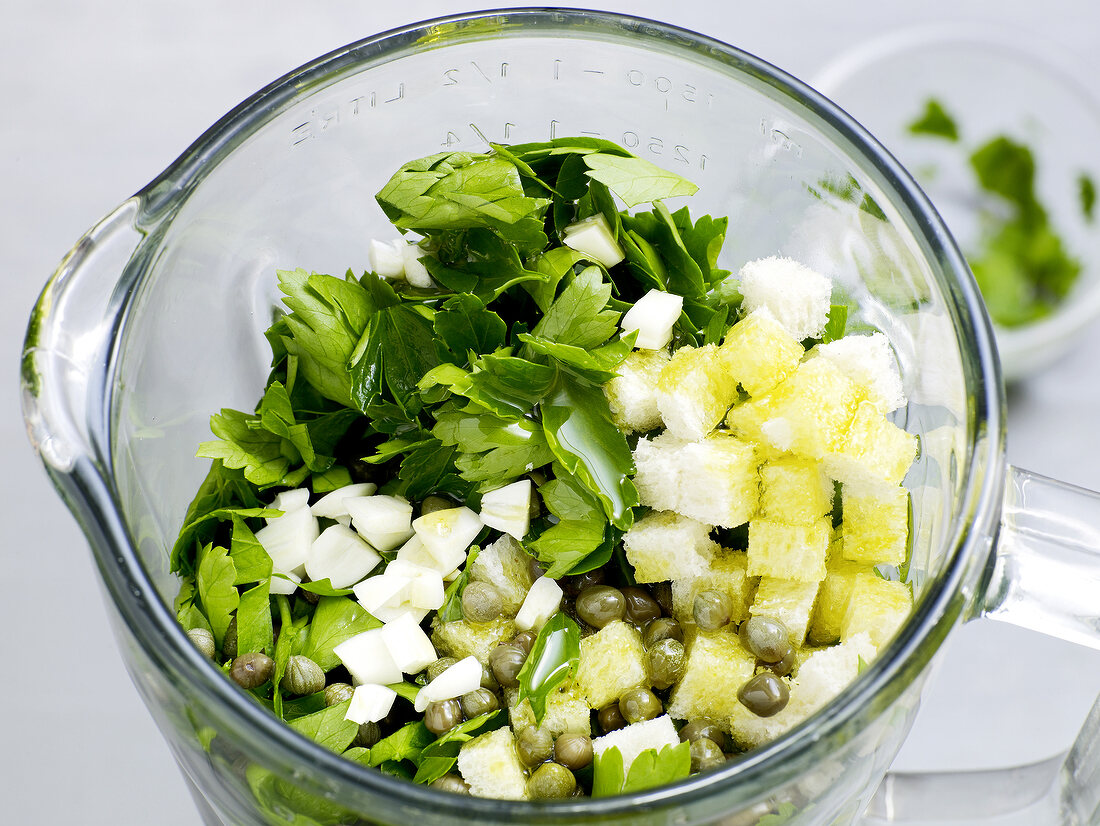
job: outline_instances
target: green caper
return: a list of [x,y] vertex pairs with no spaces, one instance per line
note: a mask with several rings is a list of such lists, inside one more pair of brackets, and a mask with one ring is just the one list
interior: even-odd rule
[[494,692],[498,690],[500,686],[494,674],[492,669],[488,664],[482,663],[482,668],[481,687]]
[[752,617],[742,623],[739,629],[739,636],[743,645],[760,660],[770,663],[776,663],[784,659],[791,651],[790,634],[785,624],[779,619],[762,615]]
[[466,718],[471,719],[499,709],[499,701],[494,693],[484,688],[479,688],[473,691],[463,695],[459,698],[461,707]]
[[770,663],[758,660],[757,665],[761,667],[766,668],[774,673],[778,676],[788,676],[792,673],[797,662],[797,650],[792,646],[786,656],[778,662]]
[[325,673],[315,661],[303,655],[292,655],[287,662],[280,686],[285,691],[291,694],[302,696],[321,691],[325,686]]
[[673,604],[672,587],[671,582],[665,581],[650,585],[650,590],[651,593],[666,615],[672,615]]
[[685,668],[686,658],[684,644],[670,638],[662,640],[650,648],[646,654],[646,664],[647,674],[652,685],[659,690],[667,689],[679,681],[683,676]]
[[216,649],[214,637],[210,630],[203,628],[194,628],[187,632],[189,639],[207,659],[213,659],[216,653]]
[[696,771],[702,771],[720,765],[725,762],[725,757],[720,747],[712,739],[701,737],[691,741],[690,750],[691,770]]
[[340,682],[327,685],[324,690],[324,700],[326,707],[331,707],[342,703],[351,699],[354,693],[354,688],[350,684]]
[[572,576],[563,577],[559,582],[565,594],[569,596],[575,597],[587,588],[596,585],[603,584],[605,579],[605,574],[603,568],[598,568],[593,570]]
[[533,773],[527,781],[527,789],[528,797],[532,799],[552,799],[567,798],[572,796],[576,787],[576,779],[569,769],[555,762],[541,764]]
[[518,675],[527,657],[527,652],[520,647],[509,643],[501,643],[490,652],[490,664],[495,678],[502,687],[510,688],[518,686]]
[[578,594],[575,605],[577,613],[584,622],[595,628],[600,629],[614,621],[622,619],[625,612],[625,600],[622,592],[613,587],[605,585],[593,585],[586,588]]
[[436,495],[429,495],[421,502],[420,509],[420,514],[423,516],[437,511],[451,509],[455,507],[455,503],[444,497]]
[[645,590],[636,586],[629,586],[621,589],[625,602],[625,619],[640,628],[644,627],[648,623],[662,615],[662,609],[655,599]]
[[553,754],[555,761],[572,770],[582,769],[590,764],[593,758],[593,748],[591,738],[586,734],[566,732],[558,736],[555,741]]
[[702,738],[706,738],[717,744],[724,751],[728,744],[726,735],[713,719],[705,717],[699,717],[688,721],[679,731],[679,737],[681,741],[692,741]]
[[750,678],[738,691],[738,700],[754,714],[760,717],[770,717],[785,708],[789,699],[789,690],[786,683],[770,671],[763,671]]
[[497,619],[501,614],[503,602],[500,590],[490,583],[479,581],[468,582],[462,592],[461,601],[462,612],[465,619],[474,623],[486,623]]
[[451,773],[443,776],[437,779],[430,784],[431,788],[452,793],[470,795],[470,786],[457,774]]
[[516,748],[520,761],[530,768],[549,760],[553,752],[554,740],[552,735],[547,729],[530,726],[522,731],[516,738]]
[[369,721],[359,725],[355,741],[355,745],[369,748],[375,745],[381,738],[381,729],[378,723]]
[[659,617],[646,624],[642,636],[644,645],[647,649],[664,639],[673,639],[682,643],[684,639],[683,629],[678,621],[669,617]]
[[728,595],[721,591],[709,589],[698,592],[694,600],[693,609],[693,618],[700,631],[709,632],[716,631],[730,622],[732,610],[732,603]]
[[233,616],[230,621],[223,638],[222,647],[222,654],[224,658],[231,660],[235,658],[238,654],[238,642],[237,617]]
[[617,701],[599,711],[597,717],[601,730],[605,733],[620,729],[627,725],[618,705]]
[[654,719],[664,712],[662,702],[648,689],[641,686],[628,691],[621,697],[618,705],[621,715],[627,723],[634,723]]
[[427,704],[425,711],[424,723],[428,730],[437,735],[443,734],[462,722],[463,716],[461,705],[457,699],[448,699]]
[[518,633],[511,641],[511,644],[522,648],[527,655],[532,649],[537,638],[537,634],[529,630]]
[[230,668],[230,676],[237,684],[246,689],[254,689],[268,681],[274,672],[274,661],[267,655],[257,652],[247,652],[234,659]]
[[452,657],[441,657],[427,666],[426,673],[427,680],[430,682],[439,676],[450,667],[457,663],[456,659]]

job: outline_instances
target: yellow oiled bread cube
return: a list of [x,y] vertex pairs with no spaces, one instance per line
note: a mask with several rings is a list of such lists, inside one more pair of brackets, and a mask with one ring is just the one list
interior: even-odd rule
[[841,491],[843,519],[840,528],[841,548],[845,559],[867,565],[885,564],[895,566],[903,566],[907,555],[909,492],[903,487],[886,488],[867,493],[845,487]]
[[533,582],[530,570],[530,557],[515,539],[506,534],[481,550],[472,563],[468,567],[470,581],[481,581],[494,585],[501,594],[503,604],[502,613],[513,618],[521,606]]
[[667,711],[674,719],[689,719],[702,716],[711,717],[725,727],[738,704],[737,694],[739,687],[753,675],[755,667],[755,656],[742,646],[734,631],[728,627],[712,633],[697,633],[688,646],[684,674],[670,695]]
[[576,690],[584,697],[590,708],[599,709],[619,699],[623,693],[632,688],[649,683],[645,666],[646,658],[640,634],[633,626],[619,620],[609,623],[596,633],[583,638],[580,643],[580,654],[575,681]]
[[750,313],[730,328],[718,351],[720,357],[728,373],[751,396],[757,396],[770,390],[795,370],[805,351],[799,341],[794,338],[765,306]]
[[636,470],[635,480],[641,504],[658,510],[673,511],[706,524],[731,528],[745,523],[756,512],[758,495],[758,463],[754,446],[724,431],[715,431],[699,442],[683,441],[667,432],[653,439],[640,438],[633,454]]
[[765,306],[796,340],[820,336],[825,327],[829,314],[832,285],[829,278],[792,259],[772,256],[747,262],[739,271],[739,290],[743,298],[743,307],[749,312]]
[[749,522],[748,535],[748,572],[750,576],[764,576],[804,582],[819,582],[825,577],[826,571],[825,563],[832,533],[831,520],[826,517],[819,517],[813,523],[793,525],[766,519],[754,519]]
[[475,737],[462,745],[457,758],[458,771],[470,787],[470,793],[475,796],[508,799],[527,799],[526,774],[518,755],[512,729],[506,725],[494,731]]
[[731,407],[726,416],[725,423],[730,433],[745,441],[755,445],[758,458],[761,462],[770,461],[784,455],[784,451],[772,446],[764,431],[764,426],[772,417],[772,400],[769,393],[757,398],[738,402]]
[[431,640],[439,656],[448,656],[460,660],[473,655],[483,664],[487,664],[490,652],[498,643],[510,641],[516,635],[516,629],[512,618],[500,617],[487,623],[470,623],[464,619],[445,622],[433,621]]
[[775,715],[765,718],[758,717],[740,703],[733,709],[730,720],[731,736],[736,746],[742,749],[755,748],[770,742],[806,719],[842,691],[859,673],[861,661],[867,664],[874,656],[874,648],[864,635],[843,644],[814,650],[800,666],[796,676],[790,680],[790,696],[787,706]]
[[633,567],[636,581],[640,583],[653,583],[698,576],[706,572],[709,561],[719,549],[719,545],[709,537],[710,526],[670,511],[653,511],[634,523],[623,536],[623,543],[627,559]]
[[827,574],[819,589],[807,637],[810,643],[817,645],[831,644],[839,641],[841,637],[841,628],[847,611],[851,590],[857,574],[873,574],[871,566],[866,565],[844,559],[839,553],[831,553],[827,566]]
[[[547,731],[554,737],[567,732],[589,735],[591,731],[591,709],[575,682],[567,686],[560,686],[549,693],[546,699],[545,714],[539,729]],[[505,698],[508,703],[511,723],[517,735],[535,724],[534,714],[529,701],[525,698],[521,703],[517,703],[518,688],[505,689]]]
[[779,619],[787,628],[793,646],[801,646],[805,641],[820,582],[800,582],[769,577],[761,577],[750,610],[750,616],[766,616]]
[[877,651],[886,644],[908,617],[912,608],[912,594],[909,586],[905,583],[883,579],[874,574],[860,574],[855,576],[849,596],[848,607],[841,625],[841,640],[846,641],[862,634],[866,634]]
[[844,439],[824,457],[824,469],[833,478],[845,484],[867,488],[900,485],[917,453],[917,438],[891,422],[871,402],[861,402],[856,411]]
[[657,406],[667,430],[680,438],[691,441],[702,439],[723,419],[728,408],[737,397],[737,382],[727,375],[715,345],[711,344],[696,348],[685,346],[677,350],[662,370],[658,381]]
[[844,440],[860,399],[857,385],[827,359],[818,358],[802,362],[793,374],[769,394],[769,418],[761,426],[764,438],[777,450],[792,452],[805,457],[819,459],[836,452]]
[[831,361],[859,386],[866,399],[882,412],[888,413],[904,405],[906,401],[896,359],[886,336],[880,332],[875,332],[870,335],[850,335],[831,342],[820,344],[811,351],[811,356],[825,358]]
[[823,471],[819,461],[792,456],[785,456],[764,463],[760,469],[760,496],[758,516],[764,519],[790,524],[806,524],[813,523],[833,510],[833,483]]
[[636,350],[628,354],[618,369],[618,376],[605,384],[603,388],[608,401],[614,423],[625,432],[645,432],[661,426],[662,420],[657,405],[657,386],[661,371],[668,363],[671,355],[665,350]]
[[693,608],[696,595],[703,590],[717,590],[728,595],[732,604],[731,622],[738,623],[747,618],[757,579],[747,575],[747,554],[743,551],[723,549],[710,560],[706,571],[697,577],[672,580],[672,616],[683,625],[694,624]]

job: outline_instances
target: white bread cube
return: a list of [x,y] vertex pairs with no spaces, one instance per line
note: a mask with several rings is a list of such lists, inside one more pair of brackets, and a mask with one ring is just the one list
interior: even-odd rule
[[827,565],[827,574],[818,591],[810,626],[807,636],[810,643],[817,645],[834,644],[841,639],[841,630],[848,606],[850,594],[857,574],[874,574],[870,566],[847,560],[839,553],[839,546],[835,546],[837,550],[831,553]]
[[500,617],[488,623],[470,623],[464,619],[445,622],[434,621],[431,638],[434,646],[440,654],[458,659],[473,656],[484,664],[488,664],[489,654],[497,644],[510,640],[517,634],[514,623],[510,618]]
[[886,486],[896,486],[901,483],[917,454],[917,437],[900,428],[888,419],[870,402],[862,402],[858,406],[843,439],[824,455],[824,468],[831,477],[847,485],[870,489]]
[[699,633],[689,642],[683,677],[673,689],[667,707],[668,714],[677,719],[689,719],[702,716],[711,717],[723,727],[728,727],[728,721],[739,702],[737,698],[738,688],[754,675],[756,657],[743,647],[734,632],[727,627],[711,633]]
[[658,510],[673,511],[705,524],[731,528],[746,523],[756,510],[758,495],[758,460],[754,446],[724,431],[716,431],[700,441],[685,442],[666,432],[653,439],[640,438],[633,454],[636,470],[635,480],[641,504]]
[[811,352],[812,356],[828,359],[857,384],[867,399],[884,415],[904,405],[906,401],[896,359],[886,336],[880,332],[875,332],[870,335],[850,335],[834,341],[818,345]]
[[909,492],[903,487],[886,488],[867,493],[845,487],[841,491],[843,519],[840,529],[841,548],[845,559],[866,565],[884,564],[897,567],[903,565],[907,556]]
[[750,396],[757,396],[770,390],[795,370],[804,353],[803,347],[771,313],[765,306],[750,313],[731,327],[719,348],[719,355],[728,372]]
[[833,483],[823,471],[820,462],[793,456],[783,456],[764,463],[760,469],[760,493],[758,517],[764,519],[790,524],[812,524],[833,510]]
[[473,562],[468,565],[469,580],[486,582],[495,586],[501,594],[503,606],[502,611],[507,617],[514,617],[519,610],[533,582],[530,567],[531,556],[510,536],[506,534],[481,550]]
[[618,368],[618,375],[602,386],[608,401],[613,423],[625,432],[645,432],[659,427],[663,424],[657,404],[657,387],[661,371],[671,358],[665,349],[635,350],[628,354]]
[[672,580],[672,616],[683,625],[695,624],[693,610],[695,597],[703,590],[715,590],[725,593],[730,599],[732,607],[731,622],[736,624],[747,618],[757,580],[747,574],[747,557],[746,552],[722,549],[709,560],[705,573],[692,578]]
[[743,298],[743,307],[748,313],[766,307],[779,323],[798,341],[821,337],[828,319],[832,286],[828,278],[791,259],[774,256],[745,263],[739,273],[739,290]]
[[652,719],[631,724],[592,740],[593,751],[595,755],[601,755],[610,748],[618,748],[623,760],[624,775],[629,773],[629,769],[634,760],[644,751],[652,749],[658,752],[668,746],[678,746],[680,742],[678,733],[669,715],[665,714]]
[[366,683],[356,686],[344,719],[349,720],[361,725],[367,722],[377,722],[385,718],[390,712],[397,694],[391,689],[384,685]]
[[477,737],[463,744],[457,759],[458,770],[474,796],[503,799],[526,799],[526,775],[517,753],[512,729],[507,726]]
[[312,581],[328,578],[333,588],[346,588],[359,582],[371,572],[381,561],[380,555],[354,531],[340,524],[334,524],[322,531],[311,547],[310,554],[305,563],[305,572]]
[[750,611],[751,616],[766,616],[780,619],[787,627],[792,645],[796,647],[800,646],[805,642],[820,582],[800,582],[761,576]]
[[841,628],[841,639],[846,642],[860,635],[866,635],[876,650],[882,649],[908,617],[912,608],[912,594],[909,586],[901,582],[882,579],[874,574],[856,574],[850,593],[848,606]]
[[627,558],[634,569],[636,582],[651,583],[700,576],[706,571],[710,560],[719,549],[718,544],[709,538],[709,526],[670,511],[653,511],[634,523],[622,537]]
[[342,662],[357,684],[372,684],[386,685],[402,682],[402,672],[393,659],[383,637],[381,628],[376,628],[361,633],[335,646],[332,651]]
[[[574,683],[567,685],[561,685],[550,691],[546,699],[545,713],[539,729],[547,731],[555,738],[565,732],[589,735],[591,731],[591,710],[583,695]],[[528,699],[518,702],[518,688],[505,689],[505,696],[508,706],[513,730],[518,734],[535,725],[534,714]]]
[[728,408],[737,398],[737,382],[727,374],[714,344],[698,347],[684,346],[677,350],[662,370],[658,381],[657,404],[661,417],[668,431],[684,440],[695,441],[704,438],[724,417]]
[[832,533],[831,520],[826,517],[820,517],[811,523],[794,525],[765,519],[755,519],[749,522],[748,535],[748,575],[753,576],[764,576],[806,582],[820,582],[826,575],[826,559]]
[[575,680],[576,687],[584,696],[590,708],[599,709],[619,699],[629,689],[647,684],[646,657],[639,632],[632,626],[618,619],[610,623],[594,634],[580,640],[580,655]]

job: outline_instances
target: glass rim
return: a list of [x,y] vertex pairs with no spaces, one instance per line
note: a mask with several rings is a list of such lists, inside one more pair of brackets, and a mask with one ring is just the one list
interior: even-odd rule
[[504,25],[493,34],[504,36],[562,32],[581,25],[606,37],[645,37],[672,43],[686,55],[694,53],[768,84],[824,123],[888,183],[897,204],[917,224],[912,229],[939,258],[939,268],[958,277],[941,285],[963,346],[970,410],[967,449],[969,460],[949,534],[946,564],[891,644],[860,677],[812,718],[733,765],[662,787],[603,799],[540,803],[457,796],[389,776],[343,758],[294,731],[240,691],[191,645],[169,606],[160,599],[141,599],[137,593],[159,593],[139,558],[117,508],[118,498],[109,470],[106,480],[91,456],[77,464],[72,473],[76,502],[84,501],[100,520],[91,545],[112,597],[134,636],[154,662],[186,680],[187,687],[235,733],[247,730],[258,750],[304,768],[305,780],[383,794],[392,801],[458,813],[465,817],[514,817],[527,822],[543,822],[573,815],[611,816],[681,804],[740,787],[761,794],[754,782],[781,764],[811,755],[814,744],[851,723],[902,674],[927,662],[944,635],[932,633],[942,625],[953,625],[962,611],[957,594],[969,570],[968,560],[984,547],[977,538],[988,533],[1003,482],[1003,392],[991,328],[966,263],[930,202],[897,161],[847,114],[810,87],[767,62],[719,40],[680,27],[630,15],[573,8],[503,8],[433,18],[358,40],[289,72],[234,107],[135,196],[153,226],[166,219],[218,158],[300,97],[382,57],[391,60],[419,52],[418,39],[444,26],[455,27],[431,44],[431,49],[469,42],[487,33],[459,26],[492,19]]

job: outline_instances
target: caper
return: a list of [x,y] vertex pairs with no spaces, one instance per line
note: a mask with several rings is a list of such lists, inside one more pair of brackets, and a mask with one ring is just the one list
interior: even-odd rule
[[672,586],[670,581],[664,581],[650,585],[650,591],[654,598],[661,607],[663,612],[667,615],[671,615],[673,610],[673,605]]
[[767,616],[753,616],[741,624],[739,635],[743,645],[759,659],[769,663],[776,663],[784,659],[791,651],[790,634],[785,624],[779,619]]
[[621,589],[625,602],[625,619],[640,628],[645,626],[649,622],[661,616],[662,609],[655,599],[644,589],[634,586],[629,586]]
[[648,688],[638,687],[628,691],[620,698],[619,705],[620,712],[627,723],[635,723],[653,719],[660,715],[664,710],[662,703]]
[[591,738],[586,734],[566,732],[558,736],[555,741],[553,754],[555,761],[572,770],[582,769],[590,764],[593,758],[593,748]]
[[423,516],[437,511],[451,509],[455,507],[455,503],[444,497],[436,495],[429,495],[421,502],[420,509],[420,514]]
[[375,745],[381,738],[381,728],[377,722],[368,721],[359,725],[355,740],[355,744],[362,747],[369,748]]
[[567,798],[572,796],[576,787],[576,779],[571,771],[558,763],[550,762],[538,767],[527,781],[527,789],[528,797],[532,799],[550,799]]
[[427,680],[430,682],[434,680],[450,667],[457,663],[456,659],[452,657],[441,657],[427,666],[426,673]]
[[530,726],[522,731],[516,739],[516,748],[520,761],[529,768],[536,766],[550,759],[553,751],[554,741],[550,732],[546,729]]
[[618,703],[613,703],[599,711],[597,717],[601,730],[606,733],[625,727],[627,723],[620,710]]
[[644,647],[649,648],[664,639],[673,639],[682,643],[684,639],[683,629],[678,621],[669,617],[659,617],[646,624],[642,636]]
[[562,578],[559,582],[565,594],[575,597],[587,588],[596,585],[603,584],[606,575],[601,567],[587,572]]
[[761,660],[756,661],[758,665],[766,668],[774,673],[778,676],[789,676],[797,663],[797,650],[792,646],[788,654],[778,662],[772,663],[765,662]]
[[728,595],[721,591],[709,589],[698,592],[694,600],[693,609],[693,618],[700,631],[708,632],[715,631],[729,623],[732,610],[732,604]]
[[482,667],[481,687],[496,692],[500,687],[491,667],[483,662]]
[[527,652],[520,647],[509,643],[501,643],[490,652],[490,664],[494,676],[500,685],[507,688],[517,687],[518,683],[518,675],[527,657]]
[[770,717],[782,710],[786,706],[789,699],[789,690],[785,682],[770,671],[763,671],[750,678],[738,691],[738,700],[754,714],[760,717]]
[[223,638],[222,647],[222,654],[224,658],[231,660],[235,658],[238,654],[238,642],[237,617],[233,616],[230,621]]
[[303,655],[292,655],[287,662],[280,686],[285,691],[291,694],[302,696],[321,691],[325,685],[325,675],[323,670],[311,659]]
[[537,634],[529,630],[518,633],[511,641],[511,644],[522,648],[525,653],[529,654],[532,649],[537,638]]
[[681,741],[692,741],[702,738],[708,739],[716,743],[723,751],[727,746],[727,736],[713,719],[705,717],[699,717],[688,721],[679,731],[679,737]]
[[647,674],[653,687],[662,690],[670,687],[679,681],[684,673],[686,658],[684,644],[673,639],[669,638],[660,641],[648,650],[646,656],[646,664]]
[[470,794],[470,786],[458,775],[453,773],[449,773],[437,779],[430,784],[432,788],[443,791],[459,794]]
[[[531,556],[528,560],[528,572],[532,582],[545,575],[546,570],[536,557]],[[534,496],[532,496],[532,508],[536,507]],[[532,516],[538,516],[537,512]]]
[[187,632],[188,636],[191,641],[206,658],[213,659],[216,653],[216,649],[214,637],[210,630],[203,628],[194,628]]
[[425,711],[424,723],[428,730],[437,735],[443,734],[463,721],[463,715],[461,705],[457,699],[448,699],[427,704]]
[[464,694],[459,698],[463,713],[468,720],[499,709],[499,701],[494,693],[484,688],[479,688],[471,692]]
[[490,583],[479,581],[468,582],[462,592],[461,601],[462,612],[465,619],[474,623],[484,623],[493,621],[500,616],[503,605],[503,601],[499,589]]
[[351,699],[354,693],[354,688],[350,684],[339,682],[327,685],[324,690],[324,700],[326,707],[331,707],[342,703]]
[[246,689],[254,689],[268,681],[274,672],[274,661],[267,655],[257,652],[246,652],[233,660],[230,670],[230,676],[237,684]]
[[576,610],[581,619],[590,626],[600,629],[614,621],[622,619],[625,612],[625,600],[621,591],[613,587],[605,585],[592,585],[580,592],[576,599]]
[[712,740],[706,737],[701,737],[691,741],[690,750],[691,770],[696,771],[702,771],[719,765],[725,762],[725,757],[720,747]]

